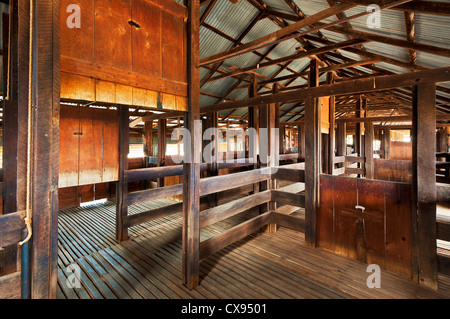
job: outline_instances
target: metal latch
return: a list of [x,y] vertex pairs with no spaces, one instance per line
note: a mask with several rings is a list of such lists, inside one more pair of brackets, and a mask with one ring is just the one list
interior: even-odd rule
[[356,204],[355,209],[359,209],[363,211],[361,212],[364,213],[366,208],[362,206],[358,205],[357,206]]

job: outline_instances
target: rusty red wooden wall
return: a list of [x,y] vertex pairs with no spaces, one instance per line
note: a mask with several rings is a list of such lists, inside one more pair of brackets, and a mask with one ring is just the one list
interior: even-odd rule
[[[393,182],[369,180],[325,175],[320,176],[320,206],[318,210],[318,220],[317,233],[319,247],[353,259],[359,260],[368,264],[377,264],[383,269],[408,277],[412,276],[412,219],[411,184]],[[358,208],[364,206],[364,211]]]
[[104,183],[118,180],[118,121],[117,112],[113,110],[98,109],[73,106],[61,105],[60,128],[60,152],[59,187],[66,187]]

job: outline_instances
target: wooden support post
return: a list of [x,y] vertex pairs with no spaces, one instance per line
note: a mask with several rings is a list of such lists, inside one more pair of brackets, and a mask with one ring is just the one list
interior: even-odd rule
[[[270,105],[260,107],[258,111],[258,151],[258,168],[267,167],[269,162],[268,159],[270,155],[270,150],[269,145],[270,135],[269,130],[270,132],[270,110],[274,104],[268,104]],[[264,191],[268,189],[268,180],[265,180],[259,183],[259,191]],[[266,213],[269,208],[268,202],[259,206],[260,214]],[[267,134],[263,134],[263,129],[267,129]]]
[[413,87],[413,127],[412,131],[413,149],[413,225],[415,268],[414,276],[420,285],[433,289],[438,289],[437,270],[436,224],[436,200],[437,196],[436,179],[436,160],[435,155],[436,135],[435,131],[436,125],[436,84],[420,84]]
[[[355,153],[357,153],[359,157],[363,157],[362,135],[363,126],[362,128],[363,124],[358,122],[358,123],[354,124],[356,125],[355,132],[355,141],[354,139],[355,147]],[[356,108],[355,117],[358,118],[364,117],[363,116],[361,111],[363,107],[363,101],[361,96],[359,96],[356,103]],[[363,164],[359,163],[358,162],[358,167],[361,168]],[[360,177],[360,175],[357,176]]]
[[284,124],[280,124],[279,131],[279,154],[285,154],[285,146],[286,142],[285,137],[285,126]]
[[[167,124],[167,120],[165,119],[161,119],[159,120],[158,121],[158,160],[157,165],[158,167],[165,166],[166,148],[166,142]],[[164,178],[159,178],[157,183],[159,188],[160,187],[164,187]]]
[[373,155],[374,151],[373,149],[374,131],[373,123],[372,122],[368,122],[367,124],[366,122],[365,135],[365,140],[364,144],[365,148],[365,168],[366,178],[371,179],[375,178],[374,177],[374,159]]
[[[151,121],[146,121],[144,125],[144,148],[145,160],[144,167],[149,169],[150,165],[150,159],[153,155],[153,120],[149,120]],[[147,181],[143,181],[144,186],[147,190],[147,188],[151,188],[151,180],[145,180]]]
[[190,289],[196,288],[199,284],[199,262],[200,234],[199,220],[200,200],[200,171],[201,157],[200,159],[202,140],[200,123],[200,86],[199,63],[199,30],[200,12],[199,8],[200,0],[190,0],[187,5],[188,11],[188,43],[190,44],[188,48],[188,59],[187,63],[188,71],[188,111],[185,115],[184,121],[185,127],[191,134],[191,140],[190,144],[185,138],[184,152],[185,150],[183,173],[183,220],[182,243],[182,281],[185,286]]
[[[328,149],[328,156],[329,154],[328,163],[328,168],[327,173],[331,175],[333,175],[334,171],[335,143],[335,96],[330,96],[329,105],[329,125],[330,123],[329,135],[328,144],[329,142]],[[333,82],[333,73],[328,73],[327,76],[327,80],[328,84],[332,84]]]
[[129,108],[126,106],[118,106],[119,124],[119,180],[116,184],[116,239],[119,243],[128,239],[128,229],[124,227],[124,220],[128,213],[128,208],[124,201],[128,193],[128,183],[125,182],[124,175],[125,170],[128,170],[129,139]]
[[[248,158],[252,160],[253,164],[253,169],[258,169],[258,147],[257,136],[251,137],[253,136],[249,136],[249,151]],[[258,109],[255,107],[248,107],[248,128],[258,131]],[[249,98],[254,97],[258,95],[257,90],[257,80],[256,75],[252,74],[252,85],[250,85],[248,93]],[[259,191],[259,183],[255,183],[253,186],[253,194],[258,193]]]
[[[215,140],[211,141],[213,147],[210,154],[214,158],[214,162],[207,162],[207,177],[219,176],[218,163],[217,164],[218,153],[218,137],[214,135],[214,139]],[[218,129],[218,112],[211,112],[206,114],[205,126],[204,130],[211,129]],[[218,206],[219,200],[218,195],[219,194],[215,193],[208,196],[209,207],[214,207]],[[205,151],[205,146],[204,149]]]
[[298,129],[299,138],[298,136],[299,141],[299,145],[300,157],[304,159],[305,159],[306,155],[305,156],[306,151],[305,136],[305,124],[303,124],[305,123],[299,124]]
[[384,128],[384,133],[383,137],[384,141],[384,159],[390,159],[390,149],[391,135],[390,128]]
[[[336,137],[336,155],[339,156],[343,156],[347,155],[347,151],[346,128],[346,123],[339,123],[337,124]],[[343,167],[345,165],[340,163],[339,167]]]
[[33,233],[31,245],[31,272],[31,298],[36,299],[50,298],[55,299],[57,294],[58,222],[59,135],[60,81],[60,53],[59,49],[60,37],[60,1],[34,1],[34,29],[33,86],[34,103],[33,120],[33,142],[31,162],[32,168],[32,191]]
[[[317,247],[317,211],[319,200],[319,192],[320,186],[319,182],[320,162],[320,112],[317,99],[311,96],[305,100],[305,144],[306,148],[305,157],[305,241],[307,246],[313,247]],[[312,87],[318,86],[317,60],[311,60],[309,85]]]
[[[269,156],[269,161],[267,166],[271,167],[275,167],[279,166],[279,136],[277,136],[277,129],[279,135],[279,116],[276,115],[279,114],[279,104],[273,103],[267,106],[268,119],[267,121],[268,127],[267,152]],[[278,181],[274,179],[268,179],[268,189],[274,190],[278,188]],[[265,231],[269,233],[275,233],[277,230],[277,225],[270,222],[266,227]],[[274,212],[277,208],[276,202],[271,201],[269,204],[269,210]],[[274,93],[277,93],[277,87],[275,83],[274,88]]]
[[447,127],[442,127],[444,128],[439,128],[438,133],[438,147],[437,151],[439,152],[443,152],[447,153],[448,151],[448,142]]
[[153,156],[153,122],[151,119],[150,121],[146,121],[144,127],[144,135],[145,149],[144,147],[145,154],[146,156],[151,157]]

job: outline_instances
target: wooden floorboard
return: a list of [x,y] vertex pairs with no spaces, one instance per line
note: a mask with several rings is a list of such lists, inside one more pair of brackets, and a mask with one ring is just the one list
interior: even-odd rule
[[[130,228],[129,233],[130,239],[120,244],[115,242],[115,205],[111,201],[105,204],[62,210],[59,215],[58,298],[79,299],[131,299],[331,299],[370,298],[450,298],[450,277],[439,274],[439,291],[432,291],[420,287],[410,280],[382,270],[381,289],[369,289],[365,281],[369,275],[366,265],[320,249],[305,247],[304,234],[280,227],[276,234],[255,233],[225,248],[202,261],[200,265],[201,286],[191,291],[181,284],[181,213]],[[202,229],[201,240],[207,240],[258,214],[256,209]],[[171,204],[172,200],[161,200],[147,203],[130,206],[130,215]],[[72,274],[66,270],[69,265],[77,265],[81,272],[81,287],[73,289],[67,287],[66,280]],[[304,218],[304,212],[299,210],[292,215]]]

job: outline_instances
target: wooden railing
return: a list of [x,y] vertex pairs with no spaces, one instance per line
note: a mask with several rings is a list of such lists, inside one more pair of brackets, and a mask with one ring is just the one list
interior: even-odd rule
[[[174,185],[158,188],[149,189],[132,192],[124,192],[117,200],[118,206],[120,202],[125,207],[144,202],[181,195],[183,194],[183,184]],[[118,214],[117,219],[123,219],[118,221],[117,226],[121,225],[122,229],[117,229],[118,232],[143,223],[153,220],[169,216],[182,211],[182,203],[174,203],[174,204],[160,208],[143,212],[138,214],[129,215],[123,216]],[[155,167],[150,168],[129,170],[125,170],[123,176],[123,183],[125,184],[138,181],[155,179],[174,176],[178,176],[183,174],[183,165],[177,165],[173,166]],[[238,161],[218,163],[218,170],[223,169],[253,166],[248,159]],[[206,187],[201,193],[201,196],[217,192],[217,187]],[[207,164],[201,164],[201,171],[205,171],[208,169]],[[200,180],[204,183],[208,183],[209,178]],[[250,175],[251,171],[242,173]],[[233,187],[229,187],[223,190],[227,190]],[[118,198],[121,195],[117,194]]]
[[450,184],[450,153],[441,152],[437,152],[439,153],[436,153],[436,181],[439,183],[443,183]]
[[[234,227],[217,236],[201,242],[200,247],[200,260],[245,237],[267,225],[271,224],[275,224],[299,231],[304,231],[304,221],[299,218],[280,213],[275,210],[270,210]],[[283,205],[288,205],[300,207],[305,207],[305,198],[304,194],[293,193],[275,189],[270,189],[207,210],[200,213],[200,224],[201,228],[206,227],[237,214],[269,202]],[[202,193],[211,187],[216,191],[221,191],[231,187],[236,187],[263,181],[268,179],[273,180],[285,180],[293,182],[305,182],[305,175],[304,170],[292,168],[278,167],[272,167],[255,170],[247,172],[208,178],[202,184]]]
[[[8,265],[8,268],[13,268],[13,270],[7,269],[9,270],[2,269],[0,276],[0,299],[16,299],[21,298],[21,273],[20,268],[17,264],[17,261],[21,259],[16,257],[19,252],[18,243],[27,237],[27,233],[24,221],[25,216],[25,212],[18,212],[1,216],[0,217],[0,247],[4,249],[4,254],[11,254],[16,258],[4,258],[8,260],[14,259],[15,265]],[[0,263],[3,263],[2,259]]]
[[[343,167],[337,168],[334,169],[333,175],[365,175],[365,171],[364,166],[365,161],[364,157],[360,157],[359,158],[357,154],[350,154],[352,155],[340,156],[335,156],[334,159],[334,164],[343,164]],[[360,164],[361,162],[361,167],[357,167],[359,163]]]

